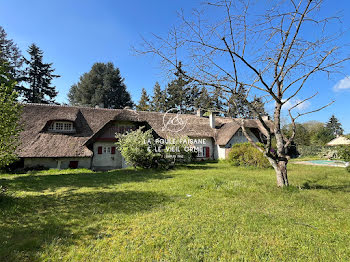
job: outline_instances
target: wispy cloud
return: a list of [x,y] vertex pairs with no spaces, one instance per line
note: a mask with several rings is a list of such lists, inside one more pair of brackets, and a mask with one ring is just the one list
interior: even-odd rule
[[346,77],[337,82],[333,87],[334,92],[335,91],[350,90],[350,76],[346,76]]
[[[303,100],[297,99],[299,98],[296,98],[289,100],[283,105],[282,109],[288,110],[289,109],[294,106],[298,103],[302,101]],[[310,107],[311,103],[310,101],[306,101],[298,105],[295,109],[302,111]]]

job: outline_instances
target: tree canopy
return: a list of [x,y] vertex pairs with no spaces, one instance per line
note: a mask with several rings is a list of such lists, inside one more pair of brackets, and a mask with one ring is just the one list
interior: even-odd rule
[[106,63],[95,63],[89,72],[82,75],[78,83],[73,85],[69,91],[68,98],[71,105],[81,105],[94,107],[102,104],[105,108],[112,108],[121,109],[127,106],[133,107],[133,102],[122,77],[119,68],[115,67],[112,62]]
[[17,98],[18,94],[15,90],[15,82],[11,79],[11,75],[10,75],[7,70],[8,69],[1,61],[0,66],[0,168],[3,168],[17,159],[15,152],[16,149],[19,144],[19,140],[18,137],[21,129],[19,125],[20,111],[20,106],[17,102]]
[[29,59],[23,58],[26,65],[22,79],[22,80],[29,85],[21,88],[21,92],[23,97],[23,101],[30,103],[54,103],[57,95],[56,87],[52,85],[52,80],[61,76],[54,74],[55,69],[52,68],[52,63],[43,63],[43,52],[37,45],[33,44],[28,48]]

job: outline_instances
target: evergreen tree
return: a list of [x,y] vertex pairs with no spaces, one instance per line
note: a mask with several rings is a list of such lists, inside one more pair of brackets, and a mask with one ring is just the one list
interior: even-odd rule
[[151,103],[151,110],[157,112],[164,112],[165,106],[165,99],[164,92],[162,91],[160,86],[158,82],[156,82],[154,88],[153,95]]
[[249,109],[247,105],[244,100],[244,98],[247,94],[247,92],[246,88],[242,85],[241,84],[238,88],[237,93],[232,93],[228,102],[228,116],[235,118],[248,118],[249,114]]
[[191,89],[190,90],[190,100],[189,102],[191,106],[191,108],[193,112],[197,109],[201,108],[200,101],[200,99],[199,98],[201,93],[199,89],[196,85],[193,85]]
[[332,115],[328,122],[327,121],[326,128],[330,131],[332,135],[337,136],[342,135],[344,130],[343,129],[341,124],[337,118],[333,115]]
[[[259,114],[259,115],[263,116],[268,115],[265,110],[265,105],[264,103],[260,97],[255,97],[253,101],[252,100],[252,105]],[[254,111],[250,109],[249,110],[249,118],[257,119],[258,118],[258,114]]]
[[223,110],[224,104],[222,100],[222,90],[217,88],[215,88],[211,99],[212,101],[212,105],[215,111],[216,109],[218,113],[216,114],[220,115],[223,113],[221,113]]
[[70,104],[77,105],[84,105],[93,107],[102,104],[107,108],[117,108],[121,109],[127,106],[133,107],[133,103],[124,83],[124,79],[121,77],[120,70],[114,67],[113,63],[109,62],[110,63],[95,63],[89,72],[84,74],[80,77],[80,81],[72,86],[68,94],[68,97]]
[[[228,103],[228,111],[227,115],[231,117],[237,118],[241,118],[250,119],[258,118],[258,115],[268,115],[265,111],[264,104],[261,99],[261,98],[255,96],[253,100],[250,104],[247,104],[246,98],[247,94],[247,89],[242,85],[241,84],[238,88],[237,93],[231,95],[231,96]],[[253,106],[258,113],[258,114],[252,109]]]
[[150,104],[150,100],[148,95],[145,89],[143,88],[142,87],[142,92],[140,100],[138,104],[137,106],[136,104],[136,109],[139,111],[150,111],[151,107]]
[[0,63],[2,66],[2,70],[6,72],[12,79],[18,83],[21,81],[21,67],[23,63],[23,58],[20,51],[18,47],[13,41],[12,39],[7,39],[7,34],[4,29],[0,25]]
[[190,81],[184,77],[184,75],[181,69],[181,64],[180,62],[179,70],[175,73],[176,77],[174,80],[169,83],[166,92],[167,92],[166,103],[166,109],[178,108],[180,110],[184,113],[187,113],[191,111],[189,108],[190,100],[191,100],[190,89],[189,85]]
[[25,63],[27,66],[24,72],[23,81],[27,83],[29,87],[23,87],[22,91],[23,97],[23,101],[31,103],[54,103],[54,99],[57,95],[55,86],[52,86],[51,83],[54,78],[60,77],[59,75],[55,75],[52,73],[56,70],[52,68],[52,63],[43,63],[43,51],[39,49],[39,47],[32,43],[28,50],[30,57],[29,59],[24,59]]
[[202,86],[199,97],[198,96],[198,101],[195,103],[199,106],[197,107],[206,110],[211,110],[212,108],[212,101],[207,90],[205,86]]

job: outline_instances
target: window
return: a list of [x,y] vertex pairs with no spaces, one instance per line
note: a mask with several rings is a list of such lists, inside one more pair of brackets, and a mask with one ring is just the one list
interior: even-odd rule
[[56,122],[55,125],[55,130],[63,130],[63,123],[61,122]]
[[204,148],[205,147],[201,148],[198,150],[197,157],[204,157]]
[[49,125],[48,130],[53,131],[65,132],[66,131],[74,131],[73,124],[74,123],[68,122],[58,121],[54,121]]
[[241,129],[239,129],[237,133],[237,136],[243,136],[243,133]]
[[110,154],[111,152],[111,147],[103,147],[103,153],[106,154]]
[[66,131],[70,131],[74,128],[71,127],[73,126],[72,123],[64,123],[64,130]]

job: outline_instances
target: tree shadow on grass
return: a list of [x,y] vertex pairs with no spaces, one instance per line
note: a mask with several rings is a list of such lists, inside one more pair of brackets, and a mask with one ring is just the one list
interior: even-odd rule
[[62,187],[109,187],[118,184],[133,182],[143,182],[154,179],[167,179],[173,177],[168,175],[162,170],[157,170],[151,169],[149,170],[133,169],[122,170],[117,170],[106,172],[82,173],[76,173],[72,171],[72,173],[52,174],[40,174],[19,176],[11,179],[0,179],[0,184],[6,186],[9,190],[18,191],[34,191],[55,190]]
[[78,240],[83,239],[89,241],[110,236],[103,231],[103,224],[110,226],[111,221],[121,221],[118,219],[110,220],[110,218],[121,218],[120,214],[130,215],[149,211],[154,208],[162,206],[167,202],[172,201],[170,197],[166,195],[149,191],[114,191],[112,192],[103,192],[73,193],[57,195],[56,194],[35,196],[26,196],[22,198],[15,198],[0,206],[0,261],[34,261],[38,260],[38,253],[44,250],[45,246],[55,241],[60,240],[60,245],[68,246],[73,244]]
[[350,184],[332,185],[323,185],[315,183],[311,183],[308,181],[306,182],[304,182],[300,188],[304,190],[328,190],[332,192],[338,192],[336,191],[345,192],[350,192]]

